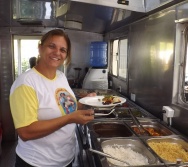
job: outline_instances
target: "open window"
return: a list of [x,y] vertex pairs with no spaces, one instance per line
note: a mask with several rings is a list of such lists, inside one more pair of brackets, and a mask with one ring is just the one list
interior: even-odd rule
[[180,64],[181,66],[180,76],[182,79],[181,85],[180,86],[181,96],[181,100],[186,103],[188,103],[188,27],[187,25],[182,33],[183,43],[182,48],[183,46],[182,51],[182,55],[181,59],[182,63]]
[[110,72],[112,75],[117,76],[117,77],[122,79],[125,80],[127,79],[127,62],[128,46],[128,39],[126,38],[122,38],[124,39],[120,39],[112,40],[111,43],[111,53]]
[[177,23],[176,28],[176,37],[175,54],[174,73],[174,74],[173,95],[172,100],[174,104],[179,104],[183,106],[187,107],[188,101],[188,25],[185,21],[185,23]]
[[17,76],[24,72],[28,69],[30,68],[29,62],[29,58],[32,57],[38,57],[38,44],[40,40],[40,36],[14,36],[14,60],[15,74],[15,78],[19,77]]

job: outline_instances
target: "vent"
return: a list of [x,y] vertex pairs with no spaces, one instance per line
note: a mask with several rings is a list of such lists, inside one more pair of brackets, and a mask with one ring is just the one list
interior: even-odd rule
[[18,22],[22,25],[29,25],[38,26],[36,25],[42,26],[43,24],[42,20],[38,20],[28,19],[20,19],[16,21]]
[[65,22],[65,26],[66,28],[75,29],[81,30],[82,28],[82,23],[83,17],[80,15],[71,14],[67,14],[65,18],[66,18]]

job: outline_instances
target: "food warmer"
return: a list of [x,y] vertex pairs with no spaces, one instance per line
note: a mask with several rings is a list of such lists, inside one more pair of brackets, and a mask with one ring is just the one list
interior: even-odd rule
[[[177,144],[181,146],[188,156],[187,152],[188,148],[188,140],[178,132],[174,129],[168,126],[168,125],[141,108],[131,101],[127,99],[127,101],[123,104],[115,107],[115,110],[112,114],[104,116],[95,116],[95,119],[86,125],[77,125],[77,135],[79,146],[79,152],[78,157],[80,166],[87,167],[118,167],[122,166],[121,162],[113,161],[103,156],[97,154],[90,151],[89,148],[100,151],[105,152],[106,145],[111,149],[117,146],[122,150],[130,149],[138,154],[137,159],[141,156],[145,157],[147,159],[147,163],[140,165],[128,165],[128,166],[165,167],[177,167],[184,166],[188,165],[187,159],[181,159],[179,157],[174,161],[169,161],[165,159],[155,150],[150,145],[150,143],[158,143],[161,141],[173,144]],[[133,121],[128,111],[130,108],[132,112],[137,118],[141,124],[150,134],[149,137],[139,133],[138,127],[136,125]],[[94,112],[97,113],[102,113],[106,114],[111,111],[99,109]],[[99,96],[105,94],[103,89],[101,93],[100,90],[95,90]],[[116,95],[116,92],[110,91],[112,90],[107,90],[105,93]],[[125,160],[134,162],[126,156]],[[112,149],[111,152],[117,155]]]

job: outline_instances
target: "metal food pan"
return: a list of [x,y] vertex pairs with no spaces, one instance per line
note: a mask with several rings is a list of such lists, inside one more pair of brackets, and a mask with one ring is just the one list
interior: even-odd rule
[[[174,146],[176,144],[180,145],[183,150],[185,151],[186,157],[188,157],[188,142],[181,137],[180,136],[168,137],[155,138],[151,138],[146,140],[147,143],[153,150],[164,162],[168,164],[171,163],[177,163],[177,160],[180,159],[181,159],[182,162],[187,163],[188,163],[188,158],[186,158],[185,161],[183,156],[180,155],[183,155],[178,152],[182,152],[178,150],[180,149],[174,149],[170,146],[169,146],[165,144],[164,146],[164,142],[166,143]],[[149,145],[152,143],[156,143],[160,149],[161,151],[161,153],[156,151],[156,150]],[[169,158],[168,154],[169,155],[175,156],[173,158]],[[163,156],[162,157],[162,153],[163,155],[167,155],[167,158]],[[167,151],[167,153],[165,154],[165,151]]]
[[95,134],[97,138],[101,138],[118,137],[128,137],[133,136],[133,133],[123,122],[119,121],[100,121],[102,122],[97,122],[89,123],[88,126],[89,130],[95,133]]
[[168,167],[188,167],[188,164],[184,164],[183,162],[183,164],[181,163],[179,164],[169,164]]
[[[145,129],[149,131],[148,132],[152,135],[150,136],[165,136],[174,135],[174,132],[169,129],[160,123],[156,121],[146,121],[140,120],[140,122]],[[135,122],[130,122],[130,125],[133,130],[139,135],[140,135],[139,130],[137,130],[138,128],[136,127],[138,126],[133,123]]]
[[[106,146],[113,146],[111,147],[118,145],[124,148],[130,148],[134,151],[142,155],[148,160],[148,164],[146,165],[142,165],[145,166],[150,166],[159,164],[160,162],[156,156],[151,153],[148,149],[140,140],[135,138],[133,139],[127,139],[123,138],[125,139],[111,139],[103,141],[101,141],[101,147],[103,151]],[[120,167],[116,164],[114,164],[107,160],[107,161],[109,165],[109,166],[114,167]],[[130,163],[128,159],[127,158],[126,156],[125,159],[125,160],[129,162]],[[131,166],[134,164],[130,164]],[[138,164],[137,166],[139,166]]]
[[[116,116],[116,117],[121,118],[131,118],[131,117],[128,111],[130,109],[126,107],[119,107],[121,108],[116,108],[114,112]],[[141,112],[139,109],[135,108],[131,108],[131,110],[134,116],[139,117],[147,117],[147,115]]]

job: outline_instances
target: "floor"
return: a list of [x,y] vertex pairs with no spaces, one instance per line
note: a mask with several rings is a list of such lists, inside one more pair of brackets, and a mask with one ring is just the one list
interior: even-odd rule
[[[0,167],[14,167],[15,161],[15,149],[17,145],[17,141],[4,141],[1,143],[0,152]],[[73,164],[73,167],[92,167],[94,166],[89,163],[92,159],[88,159],[87,155],[86,157],[86,153],[85,150],[83,150],[80,138],[78,136],[78,131],[76,131],[77,133],[77,141],[78,141],[76,145],[76,153],[75,160]],[[81,149],[82,151],[79,150]]]
[[14,167],[15,159],[15,148],[17,144],[17,141],[10,141],[8,142],[3,142],[1,148],[2,153],[1,151],[0,163],[0,167]]

